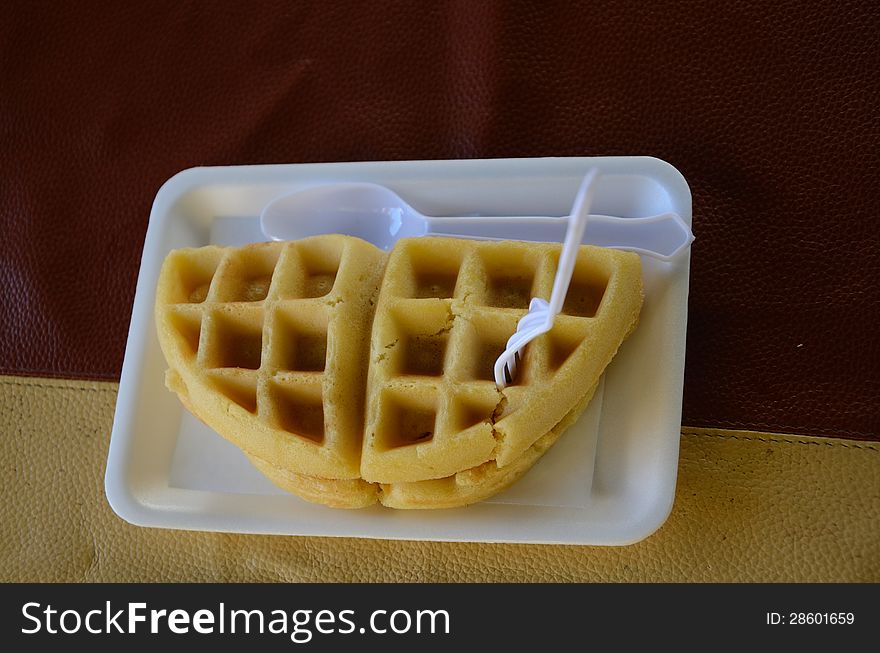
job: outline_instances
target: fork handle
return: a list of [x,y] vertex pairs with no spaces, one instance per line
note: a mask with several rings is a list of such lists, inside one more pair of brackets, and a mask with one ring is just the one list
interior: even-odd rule
[[594,194],[595,186],[594,181],[597,176],[597,169],[591,169],[586,174],[578,190],[571,213],[567,220],[567,228],[564,242],[562,247],[549,303],[549,309],[546,319],[545,325],[548,330],[552,325],[555,317],[561,310],[570,283],[577,257],[589,216],[588,211]]

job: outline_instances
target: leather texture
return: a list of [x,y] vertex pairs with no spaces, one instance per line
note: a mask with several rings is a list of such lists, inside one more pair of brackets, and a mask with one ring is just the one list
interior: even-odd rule
[[0,581],[461,581],[655,582],[750,581],[880,582],[880,444],[735,431],[687,429],[682,434],[678,486],[674,508],[667,522],[649,538],[628,547],[543,546],[367,540],[343,538],[258,536],[145,529],[126,524],[112,512],[103,494],[103,477],[117,386],[111,383],[0,377],[0,492],[5,499],[0,506]]
[[549,3],[529,1],[414,3],[241,2],[215,3],[176,0],[131,4],[106,0],[86,3],[6,2],[0,10],[0,284],[5,289],[0,310],[0,371],[10,374],[115,380],[120,371],[142,244],[152,199],[162,182],[184,168],[201,165],[360,160],[590,155],[654,155],[676,165],[692,186],[696,242],[693,248],[684,424],[880,440],[880,349],[875,322],[880,306],[880,240],[876,236],[880,150],[880,12],[876,4],[857,2],[629,2]]

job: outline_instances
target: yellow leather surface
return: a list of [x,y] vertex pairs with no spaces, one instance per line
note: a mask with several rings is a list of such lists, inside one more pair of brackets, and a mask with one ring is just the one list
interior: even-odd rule
[[880,445],[865,442],[688,428],[682,434],[678,487],[674,508],[666,524],[648,539],[625,548],[406,542],[307,537],[251,536],[139,528],[125,523],[112,512],[104,497],[103,480],[117,384],[0,377],[0,493],[0,581],[709,581],[880,581]]

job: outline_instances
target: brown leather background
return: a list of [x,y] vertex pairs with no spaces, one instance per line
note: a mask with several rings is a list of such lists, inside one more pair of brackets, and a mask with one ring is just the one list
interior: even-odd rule
[[152,199],[163,181],[181,169],[198,165],[388,159],[651,154],[681,169],[693,191],[695,224],[684,423],[880,440],[880,283],[878,222],[880,157],[880,11],[875,3],[643,2],[280,2],[203,3],[174,1],[129,4],[116,2],[4,3],[0,9],[0,266],[0,373],[115,380],[120,370],[142,243]]

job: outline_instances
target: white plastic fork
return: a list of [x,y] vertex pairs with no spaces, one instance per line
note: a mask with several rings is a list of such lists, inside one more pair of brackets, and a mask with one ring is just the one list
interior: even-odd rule
[[561,310],[572,276],[578,250],[581,243],[589,214],[589,208],[595,188],[594,182],[598,175],[596,169],[591,169],[586,174],[576,195],[570,216],[549,302],[537,297],[531,299],[528,312],[519,321],[515,332],[508,341],[505,349],[494,364],[494,375],[497,388],[503,389],[516,378],[518,360],[521,352],[527,344],[537,337],[549,331],[552,327],[556,316]]

